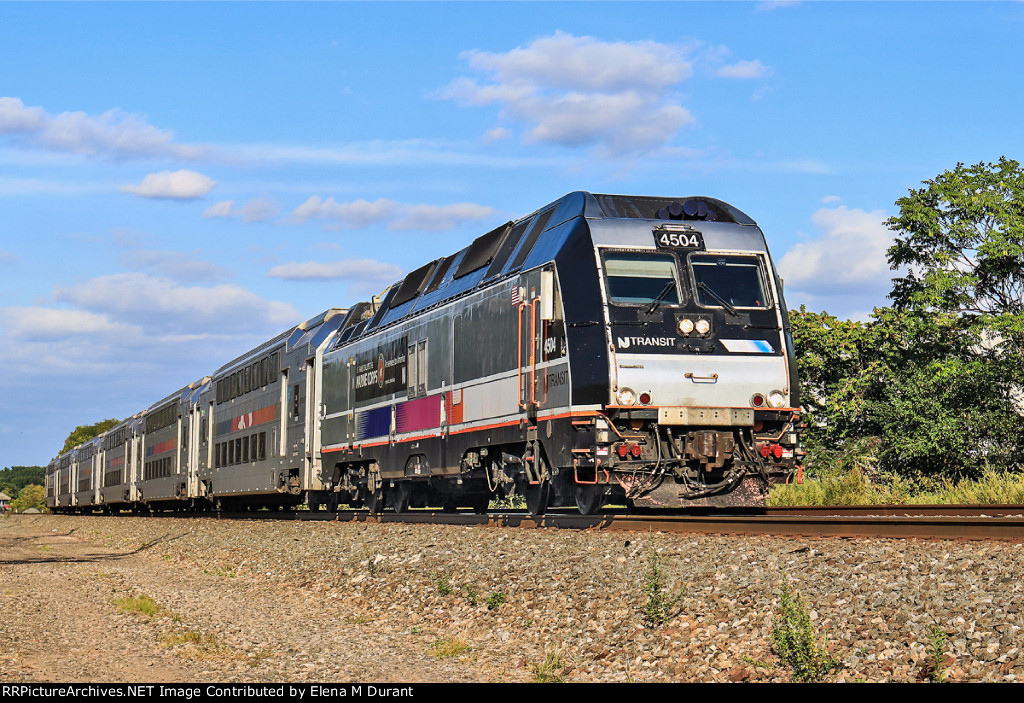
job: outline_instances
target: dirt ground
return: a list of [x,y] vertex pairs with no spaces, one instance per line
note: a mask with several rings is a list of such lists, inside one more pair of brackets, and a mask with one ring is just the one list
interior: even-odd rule
[[[421,638],[378,621],[370,628],[364,623],[336,619],[302,588],[289,588],[245,578],[227,578],[189,564],[154,557],[149,546],[126,549],[103,546],[82,534],[70,517],[54,529],[55,517],[12,516],[0,522],[0,682],[118,683],[189,682],[193,683],[311,681],[444,682],[523,679],[526,673],[476,658],[472,666],[429,654]],[[132,594],[159,594],[156,602],[169,604],[155,615],[125,612],[116,601]]]

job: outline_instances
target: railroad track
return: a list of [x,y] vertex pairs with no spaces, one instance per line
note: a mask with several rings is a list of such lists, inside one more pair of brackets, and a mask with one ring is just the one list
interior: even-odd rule
[[[763,534],[783,537],[906,538],[979,540],[1024,540],[1024,506],[846,506],[842,507],[776,508],[748,511],[741,514],[716,512],[698,515],[677,513],[663,514],[650,513],[628,514],[610,512],[584,517],[573,512],[553,512],[539,518],[517,511],[493,512],[483,515],[467,512],[416,511],[370,515],[364,511],[317,512],[312,511],[224,513],[216,515],[219,519],[311,520],[381,523],[432,524],[591,530],[649,531],[709,534]],[[195,514],[173,513],[168,515],[196,517]]]

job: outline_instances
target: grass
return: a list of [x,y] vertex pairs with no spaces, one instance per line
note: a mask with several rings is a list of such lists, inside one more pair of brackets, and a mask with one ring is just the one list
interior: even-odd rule
[[151,596],[144,595],[138,596],[128,596],[114,600],[115,604],[119,606],[122,612],[129,614],[139,614],[151,618],[157,614],[161,609],[155,602]]
[[659,626],[673,617],[679,612],[676,607],[685,595],[685,589],[674,595],[669,595],[667,587],[667,577],[664,558],[655,548],[649,547],[647,554],[647,561],[642,589],[645,597],[645,601],[641,609],[642,620],[647,627],[654,628]]
[[471,650],[470,645],[460,638],[436,638],[430,645],[431,654],[438,658],[448,658],[458,656]]
[[805,477],[804,483],[773,487],[767,502],[772,506],[912,504],[951,505],[1024,504],[1024,474],[986,471],[977,479],[954,480],[946,477],[900,475],[873,470],[863,464],[837,468],[833,467],[818,467],[818,476],[811,478]]
[[801,682],[818,682],[841,665],[839,661],[830,655],[824,643],[819,644],[805,603],[801,594],[791,591],[788,580],[783,573],[783,581],[780,593],[780,613],[773,623],[771,635],[774,650],[783,662],[793,670],[793,680]]
[[210,634],[203,634],[193,630],[186,630],[185,632],[167,635],[162,638],[161,645],[167,648],[187,645],[200,656],[205,656],[216,655],[222,653],[223,647],[219,644],[214,636]]
[[505,594],[500,591],[494,591],[484,600],[488,610],[496,610],[505,602],[506,598]]
[[555,650],[547,653],[545,661],[541,663],[530,666],[530,670],[534,677],[534,681],[540,683],[560,683],[564,682],[564,675],[565,665],[559,651]]

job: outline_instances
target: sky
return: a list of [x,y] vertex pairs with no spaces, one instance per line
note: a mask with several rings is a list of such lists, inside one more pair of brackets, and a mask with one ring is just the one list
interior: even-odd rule
[[369,299],[423,263],[453,253],[490,229],[575,191],[675,197],[706,195],[730,202],[760,223],[781,273],[789,304],[861,320],[886,302],[892,275],[884,255],[894,235],[884,224],[899,197],[954,166],[1022,157],[1024,3],[1016,2],[614,2],[22,3],[0,2],[0,365],[0,466],[46,465],[75,426],[136,413],[303,319]]

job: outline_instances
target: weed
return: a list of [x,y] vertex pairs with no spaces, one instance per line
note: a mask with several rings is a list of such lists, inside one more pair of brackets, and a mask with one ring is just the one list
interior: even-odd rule
[[517,493],[514,493],[505,497],[497,497],[491,500],[491,507],[498,510],[518,510],[525,509],[526,503],[525,497]]
[[947,634],[937,626],[932,626],[929,633],[927,651],[927,660],[923,674],[933,683],[943,683],[948,672],[946,654]]
[[230,578],[235,578],[236,574],[234,569],[235,568],[229,565],[225,565],[211,570],[205,569],[203,571],[206,575]]
[[349,624],[364,624],[372,622],[371,618],[364,616],[352,616],[345,618],[345,622]]
[[193,630],[187,630],[182,633],[168,635],[163,638],[161,644],[168,648],[185,645],[191,645],[194,650],[200,655],[212,655],[219,654],[223,649],[214,636],[210,634],[203,634]]
[[651,628],[657,627],[678,614],[677,605],[685,595],[685,588],[673,596],[667,594],[665,563],[664,558],[652,547],[648,549],[647,565],[644,575],[643,592],[647,600],[642,608],[642,618],[645,624]]
[[565,665],[559,651],[555,650],[547,653],[544,663],[531,665],[530,670],[534,675],[534,681],[541,683],[560,683],[564,682],[564,673]]
[[435,583],[438,593],[443,596],[449,595],[453,592],[454,588],[451,582],[450,577],[447,573],[441,573],[435,578]]
[[476,591],[472,586],[467,584],[463,586],[464,593],[471,606],[475,607],[478,605],[479,597]]
[[115,600],[115,604],[119,606],[122,612],[129,614],[136,613],[152,618],[160,611],[160,607],[157,605],[152,597],[145,595],[141,595],[137,597],[128,596]]
[[484,600],[488,610],[496,610],[505,602],[506,598],[505,594],[500,591],[494,591]]
[[271,652],[264,650],[260,650],[253,653],[248,660],[248,665],[253,668],[260,666],[265,660],[269,659],[273,656]]
[[776,665],[770,662],[760,660],[756,660],[746,655],[742,655],[741,660],[746,663],[758,668],[771,669],[776,668]]
[[781,614],[773,624],[771,635],[775,652],[793,671],[793,678],[798,681],[805,682],[819,681],[829,673],[840,666],[839,660],[831,657],[824,645],[818,643],[807,607],[801,595],[791,591],[787,577],[783,573],[783,581],[780,593],[780,602]]
[[445,658],[458,656],[472,649],[466,642],[459,638],[436,638],[430,646],[431,652],[436,658]]

